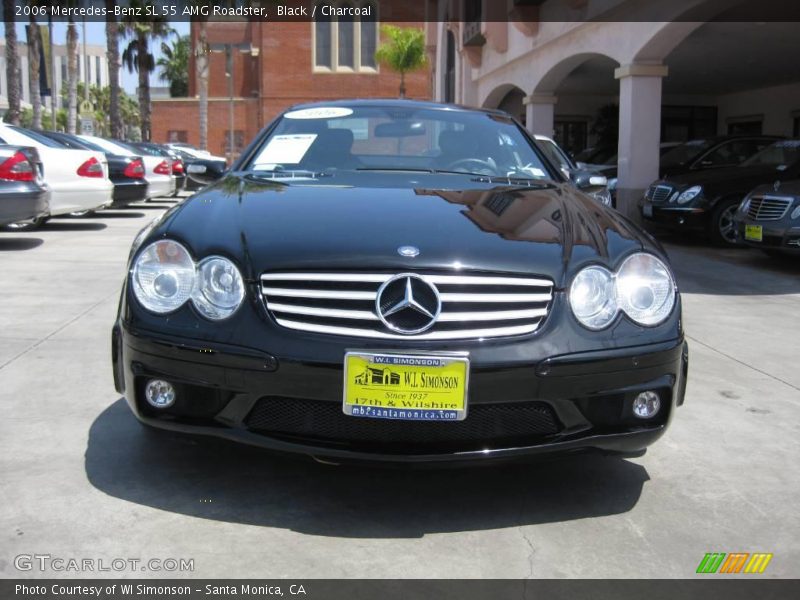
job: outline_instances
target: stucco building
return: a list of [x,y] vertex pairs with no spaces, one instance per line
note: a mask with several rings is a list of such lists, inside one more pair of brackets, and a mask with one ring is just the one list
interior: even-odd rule
[[434,57],[434,99],[504,109],[519,117],[532,132],[553,136],[573,152],[595,143],[592,127],[604,106],[618,107],[618,164],[618,197],[624,211],[640,198],[642,190],[658,176],[659,143],[727,133],[761,133],[800,137],[800,69],[794,57],[800,56],[799,24],[787,14],[769,14],[770,3],[739,0],[673,0],[669,2],[644,2],[633,0],[428,0],[430,12],[437,17],[426,25],[427,42]]

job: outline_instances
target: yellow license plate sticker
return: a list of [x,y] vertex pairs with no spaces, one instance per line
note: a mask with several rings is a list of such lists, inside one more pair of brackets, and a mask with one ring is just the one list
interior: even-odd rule
[[358,417],[427,421],[456,421],[466,419],[469,364],[467,356],[439,355],[406,355],[386,353],[348,352],[345,357],[344,368],[344,389],[343,410],[345,414]]
[[762,226],[758,225],[745,225],[745,239],[751,241],[755,241],[759,242],[763,241]]

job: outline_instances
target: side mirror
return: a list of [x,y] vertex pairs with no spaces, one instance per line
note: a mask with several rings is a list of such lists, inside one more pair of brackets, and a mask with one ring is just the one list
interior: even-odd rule
[[579,189],[586,192],[597,191],[606,187],[608,182],[606,177],[598,173],[581,169],[572,171],[571,178],[575,186]]
[[227,169],[225,163],[220,161],[205,161],[201,162],[194,162],[189,164],[186,169],[187,175],[194,181],[203,185],[208,185],[220,179]]

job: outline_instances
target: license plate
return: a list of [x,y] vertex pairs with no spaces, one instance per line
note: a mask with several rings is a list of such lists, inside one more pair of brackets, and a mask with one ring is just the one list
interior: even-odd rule
[[369,352],[353,351],[346,353],[344,363],[344,385],[343,412],[350,416],[372,418],[423,421],[458,421],[466,418],[469,369],[469,360],[466,355],[373,353]]
[[745,239],[749,241],[762,242],[763,238],[762,226],[758,225],[745,225]]
[[653,206],[650,204],[644,204],[642,208],[643,212],[644,217],[652,217],[653,215]]

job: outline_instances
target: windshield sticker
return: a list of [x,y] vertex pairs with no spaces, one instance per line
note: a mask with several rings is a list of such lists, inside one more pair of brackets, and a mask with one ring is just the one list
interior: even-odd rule
[[296,164],[300,163],[310,147],[317,137],[317,134],[286,134],[284,135],[277,135],[272,138],[256,159],[255,164],[255,168],[274,168],[274,164]]
[[522,171],[528,173],[535,177],[546,177],[546,173],[541,169],[538,168],[531,165],[527,165],[519,168]]
[[322,107],[316,108],[302,109],[288,112],[284,114],[284,117],[290,119],[320,119],[339,118],[351,115],[353,113],[352,109],[339,107]]

